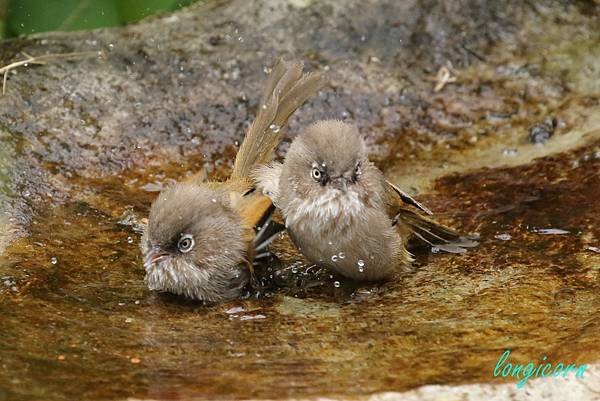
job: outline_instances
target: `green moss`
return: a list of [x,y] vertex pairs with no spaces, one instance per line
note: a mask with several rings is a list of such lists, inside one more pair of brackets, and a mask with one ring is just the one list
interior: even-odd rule
[[120,20],[115,2],[111,0],[97,0],[93,1],[87,0],[11,0],[8,5],[8,13],[7,26],[9,35],[20,35],[46,31],[65,31],[91,29],[106,26],[113,26],[120,25]]
[[183,1],[171,0],[19,0],[0,0],[0,37],[25,35],[47,31],[63,31],[86,30],[104,27],[117,26],[133,22],[162,11],[172,11],[192,3],[192,0]]
[[127,23],[136,21],[160,11],[168,11],[176,9],[179,2],[176,0],[126,0],[117,2],[119,13],[123,22]]

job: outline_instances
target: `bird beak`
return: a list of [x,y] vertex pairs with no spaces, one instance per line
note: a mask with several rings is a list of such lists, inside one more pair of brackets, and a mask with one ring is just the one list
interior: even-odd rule
[[331,183],[332,187],[341,191],[345,193],[347,190],[348,179],[346,177],[342,176],[337,176],[339,177],[332,177],[331,179]]
[[144,266],[146,269],[148,268],[155,263],[169,256],[169,253],[165,251],[158,247],[151,247],[145,256],[144,261]]

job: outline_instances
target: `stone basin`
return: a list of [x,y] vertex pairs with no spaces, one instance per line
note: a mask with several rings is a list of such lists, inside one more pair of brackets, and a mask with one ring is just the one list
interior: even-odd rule
[[[381,1],[211,1],[123,28],[75,33],[52,33],[0,42],[0,66],[30,55],[90,51],[96,55],[23,67],[9,73],[0,108],[0,400],[251,399],[493,400],[597,400],[600,396],[600,34],[600,6],[595,1]],[[415,271],[386,284],[359,286],[307,265],[284,235],[273,246],[280,261],[265,272],[263,289],[234,302],[209,306],[147,291],[139,249],[140,227],[158,190],[204,166],[213,177],[226,177],[243,134],[255,112],[265,69],[279,56],[306,60],[307,69],[327,72],[331,83],[293,117],[278,155],[283,156],[290,139],[313,120],[336,117],[356,123],[368,141],[372,156],[388,177],[430,207],[437,218],[465,232],[480,233],[481,245],[461,256],[418,251]],[[551,361],[589,365],[583,379],[532,379],[520,390],[514,378],[493,377],[494,366],[506,348],[515,363]],[[441,67],[446,67],[451,79],[435,91]]]

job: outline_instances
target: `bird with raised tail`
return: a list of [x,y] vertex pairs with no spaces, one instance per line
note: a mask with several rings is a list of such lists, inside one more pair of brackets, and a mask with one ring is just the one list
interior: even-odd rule
[[168,292],[203,301],[217,302],[237,298],[249,282],[254,261],[263,254],[266,246],[273,237],[269,221],[274,208],[269,198],[254,190],[254,182],[249,174],[256,165],[268,163],[272,158],[275,147],[279,144],[282,126],[286,123],[291,114],[322,87],[324,81],[319,74],[303,74],[302,63],[280,61],[272,68],[255,120],[249,129],[236,157],[231,177],[223,182],[210,182],[198,174],[161,192],[151,207],[147,228],[142,238],[141,245],[146,273],[145,280],[151,290]]

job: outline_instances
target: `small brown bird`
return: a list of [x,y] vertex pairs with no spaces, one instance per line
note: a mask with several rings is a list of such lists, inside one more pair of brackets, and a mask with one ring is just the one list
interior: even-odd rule
[[[178,294],[194,299],[213,302],[236,298],[249,281],[254,260],[264,251],[274,234],[268,230],[270,215],[274,209],[271,200],[253,189],[255,184],[248,174],[256,165],[269,162],[280,139],[280,129],[287,121],[290,115],[321,88],[323,80],[319,74],[302,74],[303,64],[279,61],[274,67],[267,82],[256,118],[249,129],[236,157],[231,177],[224,182],[208,182],[199,174],[162,192],[152,205],[147,228],[143,236],[141,245],[146,273],[145,280],[150,289]],[[262,230],[255,231],[256,225],[262,225]]]
[[383,174],[368,158],[365,144],[356,127],[340,121],[324,121],[315,123],[294,139],[283,162],[257,167],[253,174],[264,194],[270,197],[285,217],[285,225],[295,245],[311,262],[327,267],[344,276],[357,280],[371,281],[389,278],[395,273],[408,270],[413,259],[407,248],[409,239],[414,238],[448,252],[464,252],[464,248],[475,246],[477,242],[458,233],[407,207],[411,205],[428,214],[431,212],[384,178]]

